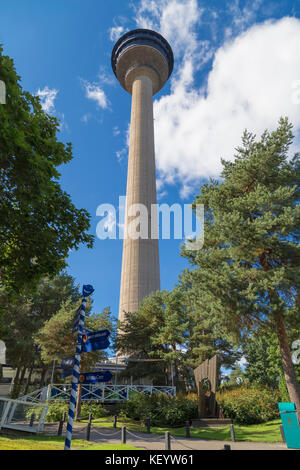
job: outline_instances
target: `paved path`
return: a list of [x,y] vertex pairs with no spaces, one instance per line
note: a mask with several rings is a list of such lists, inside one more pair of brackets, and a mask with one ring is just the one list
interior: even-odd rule
[[[203,440],[192,438],[189,439],[180,437],[171,436],[171,450],[223,450],[225,444],[229,444],[232,450],[287,450],[286,445],[282,443],[273,443],[275,444],[252,442],[237,442],[225,441]],[[140,433],[127,430],[127,443],[144,450],[165,450],[165,446],[164,435]],[[119,429],[94,427],[91,428],[90,439],[90,443],[107,444],[120,444],[121,440],[121,430]],[[73,439],[86,439],[86,426],[75,424],[73,427]],[[57,435],[58,424],[46,424],[44,428],[44,433],[48,435]],[[63,433],[65,436],[65,426]]]

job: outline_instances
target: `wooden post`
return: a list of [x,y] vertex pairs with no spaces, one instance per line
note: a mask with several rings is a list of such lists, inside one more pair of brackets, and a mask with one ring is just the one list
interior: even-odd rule
[[167,431],[165,433],[165,450],[171,450],[171,438],[170,433],[171,432]]
[[124,426],[122,426],[121,437],[121,442],[122,444],[126,444],[126,427]]
[[89,419],[87,427],[86,436],[86,440],[89,441],[90,439],[90,435],[92,420],[92,414],[89,414]]
[[231,423],[230,428],[231,438],[232,442],[235,442],[235,436],[234,425],[232,424]]
[[35,419],[35,415],[36,414],[32,413],[30,419],[30,425],[29,423],[30,427],[32,427]]
[[113,424],[113,428],[116,428],[117,426],[117,415],[115,415],[114,418]]
[[66,412],[64,412],[62,418],[59,423],[58,431],[58,435],[62,435],[63,425],[65,421],[66,417]]
[[188,421],[186,421],[186,437],[189,438],[190,438],[190,422]]
[[150,423],[150,418],[147,418],[145,422],[147,431],[148,434],[152,433],[151,432],[150,427],[151,424]]
[[284,443],[286,443],[284,432],[283,427],[284,426],[280,425],[280,430],[283,444]]

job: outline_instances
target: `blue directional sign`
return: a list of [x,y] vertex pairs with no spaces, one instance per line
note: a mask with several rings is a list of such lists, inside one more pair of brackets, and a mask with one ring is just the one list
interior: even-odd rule
[[109,382],[112,378],[113,377],[110,371],[106,371],[104,372],[100,372],[90,373],[80,374],[79,381],[82,384],[90,384],[102,382]]
[[99,331],[93,332],[86,330],[84,330],[84,332],[82,340],[82,344],[81,348],[82,352],[88,352],[106,349],[109,347],[110,343],[108,339],[109,334],[110,336],[110,331],[106,329],[105,330],[101,330]]

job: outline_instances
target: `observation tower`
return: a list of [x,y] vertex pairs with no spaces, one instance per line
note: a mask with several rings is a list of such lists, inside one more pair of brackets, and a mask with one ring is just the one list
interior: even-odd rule
[[[142,300],[150,294],[160,289],[160,279],[157,208],[151,210],[151,206],[157,204],[154,138],[153,105],[153,95],[161,90],[172,73],[174,60],[172,49],[166,40],[159,33],[145,29],[138,29],[126,33],[118,40],[113,49],[111,58],[112,68],[121,86],[132,96],[127,184],[122,266],[119,311],[119,320],[124,321],[124,312],[133,312],[137,310]],[[138,216],[143,217],[138,238],[131,231],[132,221]],[[139,212],[136,204],[143,205],[146,211]]]

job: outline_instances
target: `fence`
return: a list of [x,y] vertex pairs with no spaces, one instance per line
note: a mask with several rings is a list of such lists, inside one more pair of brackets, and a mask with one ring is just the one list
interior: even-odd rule
[[[109,385],[105,383],[98,384],[81,385],[81,401],[95,401],[105,403],[120,403],[136,395],[146,393],[150,394],[154,393],[165,394],[171,397],[176,396],[176,387],[168,386],[154,386],[132,385]],[[36,403],[53,401],[57,400],[64,401],[69,401],[71,390],[71,384],[51,384],[46,387],[35,391],[25,396],[19,398],[19,400]]]
[[[148,420],[144,423],[148,433],[142,433],[129,428],[123,424],[121,428],[117,429],[117,416],[114,417],[113,425],[113,429],[110,430],[96,426],[92,426],[93,418],[91,413],[88,418],[88,424],[84,427],[79,428],[73,430],[73,439],[84,439],[90,442],[91,438],[91,432],[94,443],[98,436],[103,440],[109,441],[111,439],[125,445],[128,441],[134,441],[135,445],[139,442],[144,445],[149,442],[160,443],[163,445],[165,450],[172,450],[173,444],[177,444],[190,451],[192,450],[196,450],[191,438],[191,445],[189,445],[185,442],[183,442],[181,438],[173,436],[168,430],[162,435],[149,436],[150,432],[150,423]],[[64,425],[66,417],[66,413],[65,412],[58,426],[58,435],[62,435]],[[186,438],[190,438],[190,423],[188,420],[185,424],[186,430]],[[224,444],[224,448],[220,450],[231,450],[231,446],[228,444]],[[233,433],[233,425],[231,425],[230,429]],[[87,417],[81,419],[83,420],[87,419]],[[233,443],[236,440],[232,438]]]

